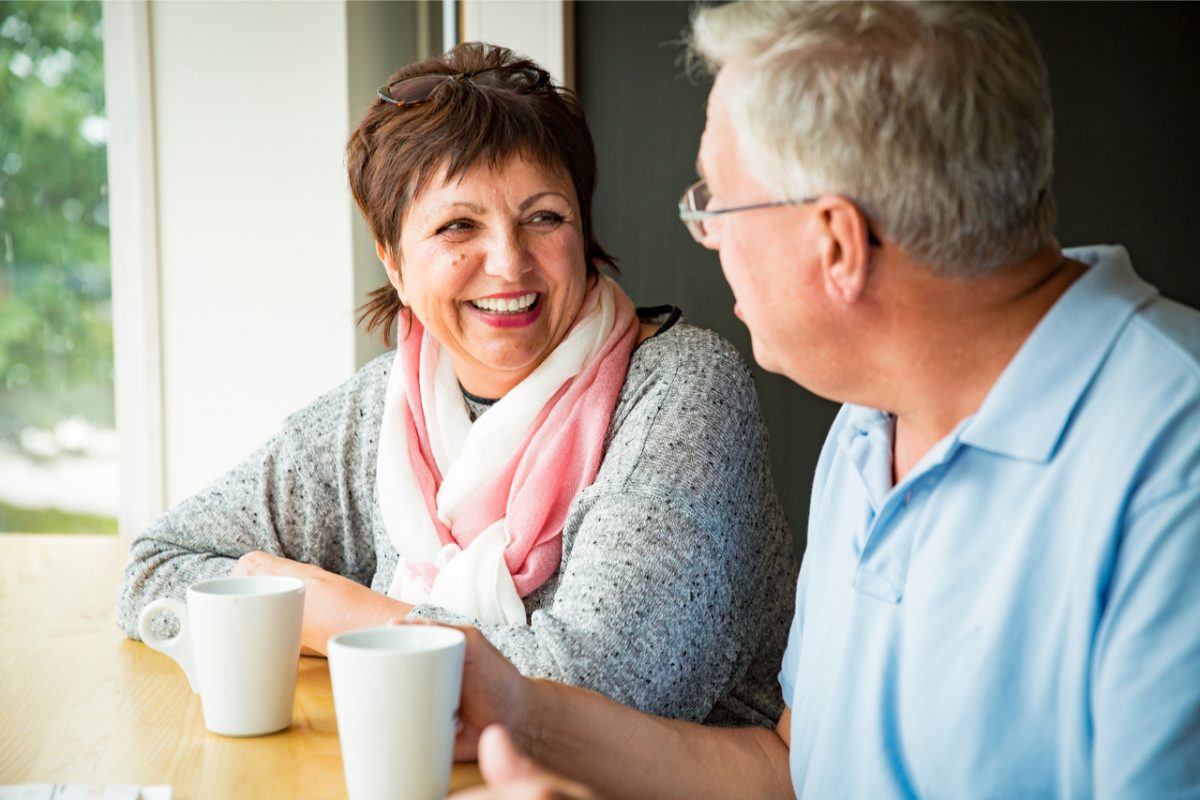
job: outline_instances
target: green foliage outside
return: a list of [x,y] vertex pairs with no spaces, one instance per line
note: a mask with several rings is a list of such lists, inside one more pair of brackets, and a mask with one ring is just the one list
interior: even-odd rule
[[27,509],[10,505],[0,501],[0,531],[97,534],[117,534],[117,522],[114,518],[88,514],[79,514],[49,509]]
[[[0,0],[0,448],[16,449],[21,431],[33,427],[51,431],[58,420],[78,416],[101,428],[113,427],[113,364],[106,163],[106,136],[101,4],[95,1],[36,2]],[[14,513],[11,507],[0,513],[0,521]]]

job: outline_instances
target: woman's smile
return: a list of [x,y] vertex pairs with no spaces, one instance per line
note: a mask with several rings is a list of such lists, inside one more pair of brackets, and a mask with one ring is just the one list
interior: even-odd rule
[[537,292],[508,292],[472,300],[467,303],[478,315],[480,320],[486,324],[501,328],[518,328],[532,325],[539,317],[543,307],[540,302],[541,294]]

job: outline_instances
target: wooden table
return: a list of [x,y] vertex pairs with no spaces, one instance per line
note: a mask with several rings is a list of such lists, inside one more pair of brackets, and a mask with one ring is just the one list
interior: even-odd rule
[[[54,783],[172,785],[174,800],[208,800],[212,798],[340,798],[346,795],[329,674],[325,658],[301,657],[292,727],[282,733],[240,740],[211,734],[204,727],[199,698],[191,692],[183,673],[171,659],[123,636],[115,624],[115,599],[129,541],[111,536],[61,536],[0,534],[0,784]],[[452,790],[481,782],[476,764],[455,764],[451,779]]]

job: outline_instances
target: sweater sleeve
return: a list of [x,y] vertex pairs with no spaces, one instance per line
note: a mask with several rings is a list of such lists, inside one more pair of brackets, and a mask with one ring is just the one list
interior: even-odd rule
[[[773,561],[791,562],[790,539],[781,515],[769,515],[776,506],[769,476],[766,441],[749,372],[728,345],[712,336],[700,353],[669,351],[648,375],[631,368],[626,390],[632,400],[615,424],[597,481],[574,502],[565,528],[563,565],[545,603],[531,615],[529,626],[480,626],[484,634],[524,673],[590,688],[649,713],[702,721],[746,668],[745,651],[754,649],[761,630],[777,616],[753,600],[761,590],[771,591],[778,575],[795,575]],[[460,622],[442,609],[423,606],[413,615]]]
[[146,604],[160,597],[182,598],[191,582],[228,574],[240,556],[255,549],[316,565],[367,584],[375,571],[375,556],[371,535],[369,502],[361,490],[368,465],[363,439],[375,436],[367,422],[372,416],[362,407],[361,375],[287,418],[281,432],[227,474],[162,516],[132,543],[117,603],[117,622],[127,636],[137,639],[137,618]]

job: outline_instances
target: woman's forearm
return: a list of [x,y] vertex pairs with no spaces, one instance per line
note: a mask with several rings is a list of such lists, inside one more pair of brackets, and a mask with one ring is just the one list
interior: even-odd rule
[[311,591],[306,603],[302,633],[302,645],[315,654],[326,655],[328,640],[335,635],[352,630],[395,624],[404,619],[411,607],[360,585],[361,592],[341,593],[334,591]]
[[650,716],[621,705],[594,692],[549,681],[534,681],[527,705],[512,731],[526,752],[549,769],[593,788],[600,796],[630,798],[793,798],[786,744],[775,731],[761,728],[719,728]]
[[316,566],[256,551],[247,554],[238,561],[231,575],[276,575],[297,577],[305,581],[306,591],[301,637],[301,644],[305,654],[325,655],[329,638],[345,631],[395,624],[404,620],[413,607],[343,577]]

